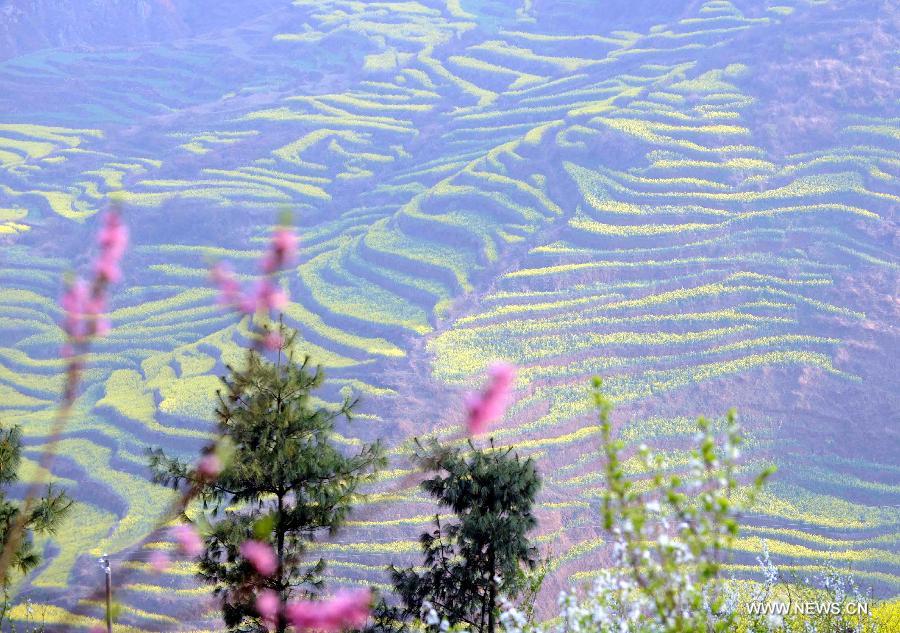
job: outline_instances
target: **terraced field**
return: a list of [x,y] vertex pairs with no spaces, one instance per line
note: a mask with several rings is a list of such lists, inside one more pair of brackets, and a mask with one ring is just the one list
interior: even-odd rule
[[49,622],[85,623],[101,612],[99,604],[84,599],[103,581],[94,557],[107,550],[128,582],[118,588],[126,630],[215,630],[214,614],[185,564],[163,577],[149,573],[148,553],[170,545],[147,535],[171,493],[148,482],[143,450],[150,445],[191,456],[209,435],[216,376],[239,354],[247,329],[217,308],[205,277],[210,260],[227,257],[249,278],[279,208],[292,207],[300,224],[303,259],[285,280],[292,299],[285,318],[328,371],[327,399],[350,387],[363,395],[363,414],[340,438],[387,438],[394,460],[366,506],[336,541],[320,544],[334,582],[383,585],[385,564],[409,560],[435,508],[414,491],[393,491],[407,472],[407,439],[432,432],[449,434],[460,421],[460,395],[495,357],[519,364],[518,403],[494,436],[538,457],[545,477],[539,542],[555,559],[545,598],[551,604],[565,577],[588,578],[606,561],[599,516],[598,431],[586,397],[590,375],[603,375],[628,445],[644,442],[670,450],[677,465],[697,414],[715,415],[737,406],[749,435],[748,470],[773,461],[780,470],[739,544],[731,570],[747,578],[765,538],[778,564],[803,576],[830,563],[850,568],[882,597],[900,594],[900,427],[898,393],[898,232],[900,117],[897,98],[900,15],[891,3],[817,0],[695,1],[660,10],[653,2],[434,0],[379,2],[296,0],[213,35],[126,48],[44,50],[0,61],[0,420],[23,425],[27,438],[26,480],[45,442],[61,380],[57,298],[64,273],[86,262],[83,246],[108,195],[121,195],[135,242],[112,310],[113,333],[97,346],[52,474],[81,502],[65,530],[44,544],[48,562],[22,585]]

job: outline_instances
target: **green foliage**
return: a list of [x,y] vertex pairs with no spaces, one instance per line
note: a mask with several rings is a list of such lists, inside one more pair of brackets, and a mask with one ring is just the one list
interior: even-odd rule
[[656,630],[677,633],[695,631],[729,631],[734,618],[723,610],[725,595],[720,579],[723,559],[738,534],[738,518],[774,470],[770,467],[762,470],[749,487],[741,486],[736,476],[736,464],[742,439],[733,409],[727,413],[724,442],[717,442],[709,421],[701,417],[698,421],[697,445],[692,452],[687,474],[666,473],[666,462],[662,455],[654,455],[642,444],[637,451],[643,467],[650,475],[650,482],[638,482],[627,475],[620,455],[625,443],[613,438],[609,416],[612,406],[601,390],[602,381],[595,377],[593,397],[599,414],[607,487],[603,500],[603,525],[615,538],[614,559],[626,578],[628,590],[617,602],[642,605],[640,618],[657,624]]
[[434,608],[439,609],[450,625],[467,625],[473,631],[494,633],[500,596],[514,597],[523,590],[533,589],[523,568],[533,569],[536,564],[536,551],[527,537],[537,522],[532,510],[541,482],[532,459],[521,460],[511,449],[477,448],[470,442],[467,451],[457,448],[448,448],[433,442],[427,447],[419,445],[417,460],[424,470],[437,474],[421,483],[422,488],[443,507],[449,508],[458,519],[448,524],[436,516],[434,531],[423,533],[420,540],[424,557],[424,571],[390,568],[395,589],[404,606],[392,613],[403,621],[422,616],[427,625],[440,625],[427,619],[427,614]]
[[723,562],[736,543],[741,513],[751,506],[774,469],[768,466],[747,482],[737,476],[742,438],[733,410],[725,416],[724,432],[718,438],[710,421],[699,418],[695,445],[686,468],[651,452],[641,444],[637,457],[642,467],[636,474],[632,459],[623,459],[624,441],[614,438],[610,420],[611,402],[602,391],[600,378],[594,380],[593,398],[598,414],[607,490],[603,493],[603,521],[612,538],[612,565],[595,573],[593,586],[583,595],[562,593],[559,622],[553,629],[530,623],[515,607],[505,604],[500,619],[506,633],[673,633],[872,633],[891,629],[880,626],[890,618],[890,604],[877,605],[858,589],[854,579],[830,569],[816,578],[783,578],[771,561],[767,547],[758,559],[764,582],[744,583],[722,578]]
[[[11,559],[11,567],[22,573],[26,573],[41,563],[41,555],[34,549],[33,534],[53,534],[70,511],[73,502],[64,491],[54,490],[52,484],[48,485],[44,496],[31,503],[10,501],[6,497],[6,489],[17,482],[22,450],[22,433],[20,427],[14,426],[8,429],[0,429],[0,548],[5,548],[11,538],[18,538],[18,545]],[[0,607],[0,626],[8,619],[11,608],[10,595],[11,577],[8,570],[2,570],[3,603]],[[21,512],[28,512],[27,517],[21,527],[25,533],[18,536],[13,535],[14,527],[21,519]],[[37,628],[31,620],[30,600],[27,608],[31,632],[42,631],[44,626]],[[15,623],[10,622],[10,626],[15,630]]]
[[[198,572],[221,600],[224,620],[231,631],[266,630],[256,617],[254,597],[261,588],[274,589],[285,602],[292,596],[313,594],[322,588],[325,561],[303,562],[311,543],[324,533],[332,534],[345,522],[361,483],[369,480],[386,463],[380,443],[362,445],[356,454],[348,455],[331,441],[335,420],[342,416],[350,419],[357,400],[348,397],[337,410],[312,405],[312,393],[323,384],[324,375],[320,368],[311,369],[308,355],[300,363],[294,359],[293,338],[282,325],[279,330],[285,339],[275,362],[269,362],[254,350],[249,350],[245,369],[231,368],[216,410],[222,440],[218,447],[228,447],[222,470],[217,478],[203,477],[189,464],[167,457],[161,450],[151,451],[150,460],[157,482],[191,486],[201,501],[209,524]],[[261,578],[240,554],[240,545],[250,538],[270,544],[278,557],[278,571],[271,577]],[[280,622],[278,631],[283,631],[286,623]]]
[[[12,528],[20,519],[20,512],[27,511],[28,515],[24,522],[25,535],[19,538],[19,544],[11,560],[11,566],[24,574],[37,566],[41,560],[40,554],[33,547],[32,533],[53,534],[71,508],[73,502],[64,491],[54,490],[52,483],[47,486],[45,495],[27,506],[22,503],[11,501],[6,498],[6,489],[17,482],[22,448],[22,433],[20,427],[15,426],[8,429],[0,429],[0,546],[5,547],[12,534]],[[3,590],[8,589],[10,580],[7,570],[3,570]]]

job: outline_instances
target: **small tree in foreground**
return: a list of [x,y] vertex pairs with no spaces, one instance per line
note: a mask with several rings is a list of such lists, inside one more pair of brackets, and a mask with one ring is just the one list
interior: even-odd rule
[[268,596],[284,605],[293,597],[313,595],[321,589],[325,560],[304,564],[307,547],[320,533],[333,533],[344,523],[361,484],[385,463],[381,444],[364,444],[351,455],[334,444],[332,435],[337,417],[351,418],[356,401],[347,397],[336,410],[313,404],[311,395],[325,379],[320,368],[311,369],[308,356],[300,362],[294,361],[293,336],[281,325],[276,363],[267,361],[257,350],[249,350],[245,369],[231,367],[217,410],[220,432],[231,455],[220,464],[215,453],[206,454],[197,469],[158,450],[151,452],[151,464],[157,480],[176,486],[185,483],[195,488],[210,522],[199,564],[200,576],[215,587],[226,625],[233,631],[286,631],[289,616],[272,608],[274,621],[264,621],[258,596]]
[[532,459],[522,459],[509,448],[476,448],[470,441],[465,449],[443,447],[434,442],[427,448],[421,447],[417,460],[424,470],[438,474],[420,484],[423,490],[456,515],[456,520],[443,521],[436,515],[434,531],[422,534],[420,539],[424,558],[424,570],[390,568],[394,587],[403,604],[398,614],[404,620],[422,617],[428,625],[428,614],[434,609],[440,612],[449,625],[463,625],[473,631],[492,633],[496,630],[501,597],[515,597],[524,586],[525,569],[536,565],[536,551],[528,539],[528,534],[537,524],[532,508],[541,482]]
[[747,487],[739,482],[735,470],[742,440],[733,410],[727,413],[723,441],[719,443],[707,419],[698,419],[698,445],[692,450],[686,472],[672,471],[662,454],[654,454],[643,444],[637,449],[642,474],[629,474],[621,457],[624,442],[612,438],[611,403],[602,392],[600,378],[594,380],[593,398],[598,409],[607,485],[602,508],[604,526],[613,538],[613,568],[601,571],[587,600],[581,603],[572,594],[561,597],[566,625],[594,632],[649,632],[669,633],[724,632],[733,630],[737,616],[736,596],[721,579],[722,564],[738,533],[738,518],[774,470],[766,467]]
[[[22,441],[21,429],[16,425],[8,429],[0,429],[0,546],[6,546],[13,526],[21,521],[24,529],[24,537],[20,538],[11,558],[12,567],[22,573],[26,573],[37,566],[41,560],[40,554],[34,549],[32,534],[50,534],[54,533],[71,509],[73,502],[64,491],[55,490],[51,484],[47,486],[45,494],[33,503],[26,517],[21,518],[22,504],[7,499],[6,494],[7,488],[18,481],[18,473],[21,461]],[[9,595],[10,579],[8,573],[4,573],[4,579],[2,584],[4,601],[0,609],[0,625],[6,616],[9,606]]]
[[[623,460],[624,443],[613,438],[609,415],[612,405],[602,392],[600,379],[594,381],[594,400],[599,412],[601,439],[607,484],[602,507],[603,521],[612,538],[612,567],[600,570],[587,594],[563,593],[560,597],[560,622],[556,632],[607,633],[869,633],[879,630],[878,620],[887,620],[888,614],[858,613],[859,605],[872,604],[868,596],[861,595],[852,580],[832,570],[813,581],[784,582],[766,552],[758,559],[765,581],[756,587],[722,578],[723,563],[738,534],[740,515],[748,509],[774,468],[766,468],[748,482],[740,480],[737,467],[742,439],[733,411],[726,415],[724,432],[718,438],[709,421],[699,418],[697,440],[686,468],[672,467],[661,454],[654,455],[644,444],[637,448],[637,462]],[[543,626],[531,626],[512,608],[506,608],[499,618],[506,633],[542,633]],[[811,614],[796,613],[790,605],[821,604],[823,611]]]
[[[41,555],[35,551],[31,534],[53,534],[72,507],[73,502],[64,491],[56,490],[49,483],[45,495],[36,501],[25,520],[26,537],[20,540],[12,560],[12,567],[25,574],[41,562]],[[18,481],[18,472],[21,461],[22,439],[21,429],[17,426],[7,429],[0,429],[0,540],[4,546],[7,541],[10,527],[18,518],[21,505],[6,498],[6,489]],[[4,589],[8,588],[8,579],[4,584]]]

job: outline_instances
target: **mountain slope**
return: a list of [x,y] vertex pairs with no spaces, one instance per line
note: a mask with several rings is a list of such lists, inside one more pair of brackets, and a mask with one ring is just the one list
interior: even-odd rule
[[[393,466],[375,492],[389,492],[407,471],[404,442],[413,435],[450,432],[461,421],[459,390],[479,379],[487,362],[501,356],[522,366],[518,403],[494,436],[536,456],[546,476],[540,541],[557,560],[547,600],[565,577],[588,578],[603,562],[596,427],[585,395],[591,374],[604,375],[629,447],[642,441],[671,450],[677,464],[695,414],[717,415],[736,405],[750,436],[747,464],[775,461],[782,469],[741,543],[731,570],[745,577],[764,539],[799,573],[836,561],[851,563],[863,580],[894,596],[900,582],[897,448],[898,256],[896,209],[900,200],[896,84],[885,69],[897,55],[897,12],[887,4],[786,1],[771,3],[694,2],[656,14],[647,3],[611,4],[609,12],[591,11],[587,3],[430,1],[399,3],[297,0],[221,31],[102,51],[43,50],[0,63],[0,238],[0,358],[3,419],[24,425],[33,459],[45,440],[59,377],[55,298],[72,253],[80,253],[108,194],[122,191],[136,243],[114,302],[114,332],[100,344],[53,476],[75,483],[80,527],[47,544],[50,561],[25,588],[41,599],[78,613],[98,613],[96,604],[77,600],[99,585],[91,553],[118,551],[125,622],[150,631],[173,625],[214,626],[213,610],[198,615],[189,565],[160,578],[144,562],[157,541],[142,542],[168,493],[147,482],[142,449],[157,444],[190,456],[208,435],[215,378],[244,342],[244,328],[215,308],[205,275],[209,258],[228,257],[248,277],[279,207],[297,210],[304,256],[287,281],[292,301],[285,316],[329,374],[328,397],[350,386],[364,395],[364,416],[343,432],[348,438],[385,436],[393,448]],[[384,584],[383,565],[412,557],[435,508],[413,490],[375,496],[336,541],[321,543],[335,581]]]

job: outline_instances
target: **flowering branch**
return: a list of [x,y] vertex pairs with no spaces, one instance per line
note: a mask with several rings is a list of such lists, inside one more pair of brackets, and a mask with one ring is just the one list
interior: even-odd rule
[[[63,348],[64,355],[71,359],[61,411],[67,412],[73,401],[82,366],[74,350],[83,353],[91,339],[106,333],[109,325],[102,317],[107,285],[121,278],[118,263],[127,243],[127,231],[116,214],[110,213],[98,239],[102,252],[93,267],[97,276],[90,286],[76,280],[63,297],[63,306],[66,311],[64,326],[67,336],[67,345]],[[292,228],[283,223],[277,227],[259,266],[265,277],[255,284],[250,292],[244,293],[228,263],[216,264],[211,271],[211,278],[219,290],[219,303],[242,315],[262,316],[269,321],[271,310],[281,310],[287,303],[287,296],[276,284],[276,275],[297,258],[297,238]],[[152,533],[162,529],[184,513],[189,503],[195,498],[205,482],[215,481],[228,457],[228,450],[218,440],[204,448],[193,473],[184,473],[191,484],[161,515]],[[171,527],[170,534],[182,555],[193,558],[199,555],[203,548],[202,538],[192,524],[184,523]],[[264,324],[257,333],[254,343],[254,349],[280,349],[284,342],[280,331],[274,333]],[[172,563],[167,553],[156,551],[150,558],[151,568],[158,573],[166,571]],[[259,551],[251,548],[248,553],[256,558],[255,566],[261,562]],[[119,572],[120,584],[127,583],[129,573]]]
[[114,205],[104,216],[103,225],[97,236],[99,254],[93,264],[94,278],[88,283],[77,277],[69,284],[60,301],[64,316],[61,326],[66,336],[66,342],[61,349],[61,357],[67,360],[63,392],[47,444],[41,456],[34,480],[27,489],[23,506],[11,527],[0,557],[0,583],[7,584],[10,565],[23,537],[27,521],[50,472],[58,443],[76,399],[84,366],[84,358],[94,340],[109,333],[110,325],[106,313],[109,286],[121,279],[120,263],[128,245],[129,231],[122,221],[119,209]]

